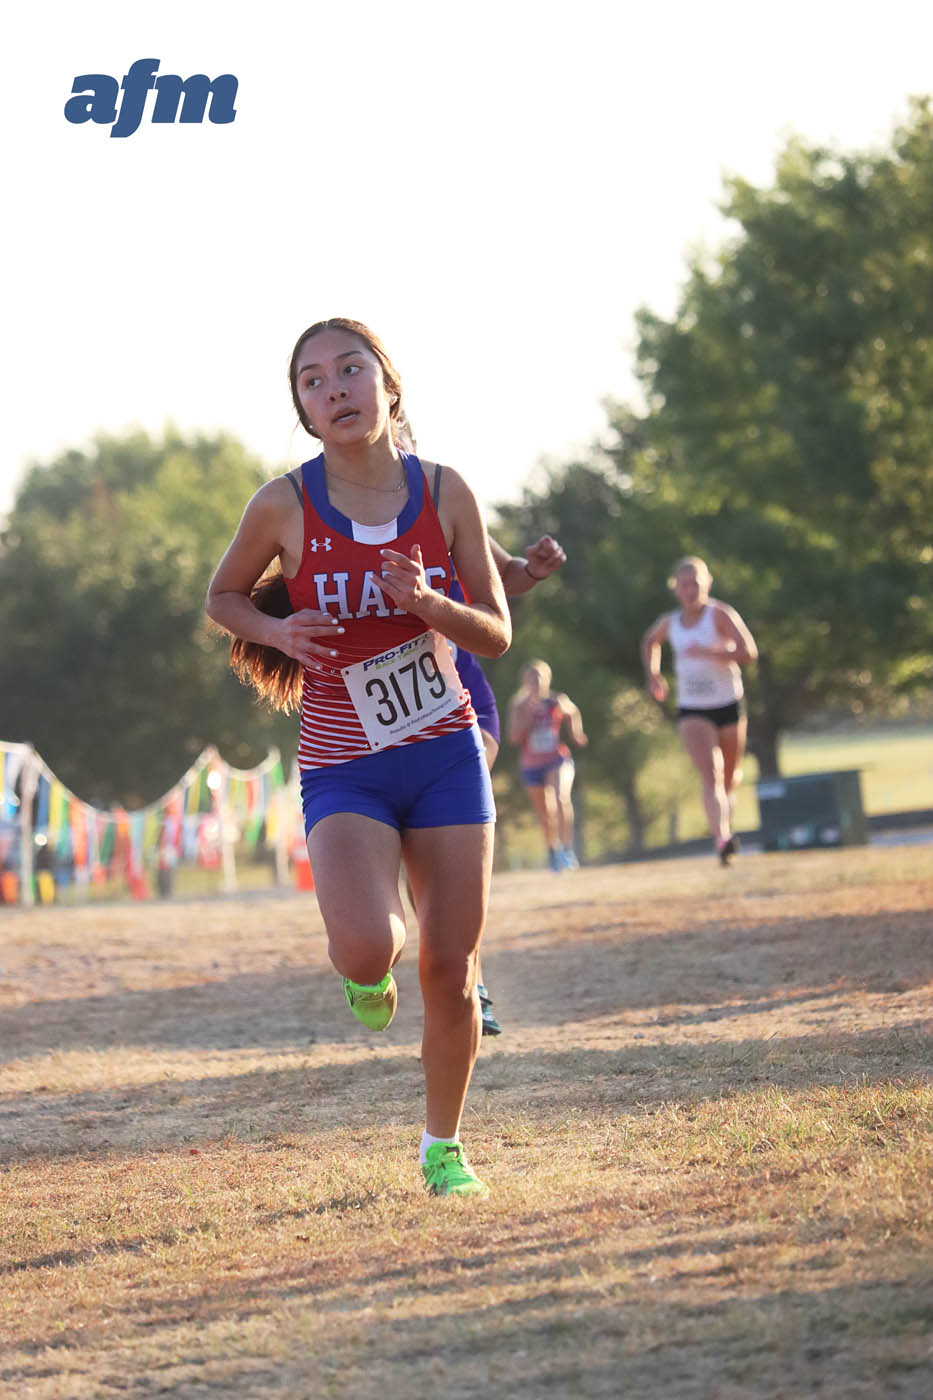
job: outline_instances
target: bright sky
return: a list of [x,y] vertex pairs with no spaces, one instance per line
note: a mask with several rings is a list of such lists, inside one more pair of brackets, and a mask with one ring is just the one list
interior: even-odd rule
[[[277,470],[313,454],[309,439],[295,427],[284,374],[292,344],[305,324],[336,313],[364,320],[381,336],[400,371],[420,450],[465,471],[485,505],[516,495],[542,457],[563,460],[602,432],[604,396],[632,397],[633,312],[642,304],[671,315],[693,249],[718,243],[728,232],[717,211],[725,173],[770,184],[776,155],[790,134],[851,150],[887,144],[912,95],[932,90],[933,8],[924,0],[857,6],[835,0],[787,0],[782,6],[696,0],[471,0],[263,0],[160,0],[160,4],[38,0],[10,11],[0,111],[8,141],[4,177],[4,409],[0,421],[0,511],[6,508],[25,464],[139,424],[157,433],[168,419],[186,431],[227,429]],[[121,78],[135,59],[159,58],[162,73],[234,73],[240,81],[236,121],[230,125],[150,125],[114,140],[104,125],[66,123],[62,112],[76,74],[100,71]]]

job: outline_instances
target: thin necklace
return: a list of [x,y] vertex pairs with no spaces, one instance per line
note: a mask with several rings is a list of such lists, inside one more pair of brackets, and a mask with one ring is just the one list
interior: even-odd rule
[[325,475],[363,489],[390,494],[400,492],[406,484],[407,476],[403,468],[399,482],[393,487],[389,488],[376,487],[341,476],[325,466]]

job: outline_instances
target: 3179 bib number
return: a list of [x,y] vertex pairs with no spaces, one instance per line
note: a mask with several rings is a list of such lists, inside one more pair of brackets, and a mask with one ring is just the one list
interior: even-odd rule
[[459,705],[462,686],[446,640],[432,629],[394,648],[343,669],[342,674],[352,701],[371,747],[377,750],[407,738],[440,719]]

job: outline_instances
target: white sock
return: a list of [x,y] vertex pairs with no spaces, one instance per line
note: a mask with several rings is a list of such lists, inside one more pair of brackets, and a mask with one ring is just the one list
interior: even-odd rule
[[452,1138],[436,1137],[425,1131],[422,1136],[420,1151],[420,1160],[421,1164],[425,1164],[428,1149],[436,1143],[459,1143],[459,1137]]

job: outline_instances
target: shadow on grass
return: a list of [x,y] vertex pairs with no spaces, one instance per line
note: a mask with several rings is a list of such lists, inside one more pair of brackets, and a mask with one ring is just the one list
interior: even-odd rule
[[[549,1213],[547,1221],[517,1218],[514,1235],[489,1250],[474,1230],[452,1228],[447,1251],[419,1257],[417,1271],[389,1256],[312,1259],[224,1280],[222,1286],[169,1297],[137,1292],[132,1299],[115,1298],[105,1328],[60,1331],[31,1341],[19,1351],[41,1363],[52,1350],[77,1346],[99,1352],[97,1393],[108,1394],[107,1351],[114,1335],[155,1339],[165,1332],[168,1359],[147,1369],[185,1373],[185,1384],[210,1386],[213,1367],[202,1341],[179,1348],[177,1329],[193,1322],[206,1337],[212,1326],[245,1328],[254,1318],[281,1317],[276,1364],[266,1371],[266,1394],[318,1394],[321,1382],[359,1364],[359,1346],[365,1341],[367,1364],[347,1393],[369,1400],[387,1392],[416,1396],[438,1393],[429,1380],[440,1364],[448,1390],[455,1379],[457,1396],[489,1395],[490,1377],[497,1377],[496,1393],[510,1396],[681,1396],[707,1400],[710,1395],[924,1395],[929,1373],[928,1328],[933,1292],[930,1276],[898,1270],[893,1278],[832,1285],[814,1272],[793,1287],[750,1287],[736,1273],[723,1285],[721,1255],[775,1246],[776,1232],[751,1233],[730,1223],[684,1226],[676,1239],[628,1249],[623,1226],[610,1246],[593,1220],[604,1220],[614,1201],[606,1198]],[[255,1381],[257,1358],[228,1352],[219,1361],[231,1397]],[[0,1380],[21,1382],[37,1373],[22,1366],[0,1371]],[[685,1272],[660,1279],[653,1272],[662,1260],[683,1264]],[[697,1290],[714,1277],[719,1287],[698,1302]],[[299,1322],[311,1309],[316,1323],[312,1335]],[[610,1286],[601,1277],[602,1267],[614,1267]]]
[[487,932],[483,952],[484,979],[498,999],[511,998],[519,1018],[541,1020],[542,1005],[527,1006],[526,986],[549,988],[554,998],[548,1020],[586,1019],[615,1011],[673,1006],[717,1006],[726,1001],[760,1002],[765,1010],[776,1000],[798,995],[802,989],[836,989],[869,992],[901,992],[929,984],[933,937],[929,911],[875,911],[860,916],[836,915],[818,918],[769,918],[752,926],[714,919],[674,932],[628,932],[623,921],[616,925],[601,923],[533,939],[530,946],[498,949],[494,926]]
[[[523,947],[519,938],[497,952],[494,931],[483,968],[507,1034],[482,1048],[467,1108],[493,1123],[530,1109],[554,1118],[584,1104],[594,1111],[716,1096],[765,1081],[795,1087],[929,1072],[927,1026],[918,1019],[880,1029],[859,1029],[833,1015],[840,1003],[868,992],[899,993],[928,984],[930,919],[922,914],[881,910],[853,917],[795,920],[774,918],[746,929],[717,919],[685,932],[645,934],[602,923]],[[353,1121],[374,1129],[388,1121],[417,1122],[422,1114],[423,1082],[417,1051],[422,1016],[413,949],[399,968],[400,1012],[386,1036],[371,1036],[349,1016],[333,972],[284,970],[174,988],[42,1001],[0,1011],[0,1045],[19,1058],[136,1047],[145,1052],[255,1051],[261,1055],[302,1054],[303,1065],[174,1075],[149,1082],[58,1093],[42,1087],[0,1099],[0,1161],[167,1148],[233,1136],[255,1141],[296,1129],[305,1133]],[[761,1036],[686,1041],[681,1028],[771,1013],[781,1016],[780,1037],[764,1022]],[[600,1020],[599,1034],[615,1037],[614,1046],[555,1048],[555,1031],[583,1039]],[[107,1076],[120,1074],[111,1059]]]
[[[43,1096],[35,1093],[7,1096],[0,1107],[0,1163],[37,1159],[62,1159],[93,1154],[128,1155],[235,1139],[256,1144],[353,1125],[359,1133],[378,1131],[389,1124],[418,1123],[424,1108],[421,1065],[414,1053],[394,1054],[384,1049],[377,1054],[362,1053],[347,1062],[170,1079],[156,1083]],[[536,1116],[551,1125],[568,1122],[568,1117],[631,1112],[671,1101],[686,1104],[751,1091],[764,1084],[796,1089],[845,1083],[925,1076],[929,1070],[928,1025],[919,1019],[890,1028],[753,1039],[666,1044],[661,1039],[613,1049],[524,1050],[480,1055],[467,1106],[489,1133],[498,1134],[511,1119]]]
[[357,1039],[336,974],[290,970],[268,974],[239,974],[182,987],[114,991],[99,995],[31,1002],[18,1007],[0,1009],[0,1042],[9,1058],[72,1050],[106,1050],[115,1046],[181,1050],[306,1047],[316,1039],[322,1022],[327,1024],[329,1040]]
[[[883,911],[862,916],[796,920],[772,919],[751,929],[714,922],[677,933],[627,933],[624,925],[601,924],[556,935],[542,945],[497,949],[494,928],[483,949],[484,974],[507,1030],[546,1025],[557,1026],[640,1010],[658,1010],[656,1024],[692,1023],[773,1010],[822,995],[856,992],[903,992],[929,984],[932,944],[929,914]],[[155,1049],[300,1049],[318,1041],[373,1041],[348,1015],[335,973],[287,971],[239,975],[179,988],[111,992],[96,996],[39,1001],[0,1009],[0,1042],[10,1059],[63,1051],[136,1046]],[[400,966],[400,1013],[390,1035],[420,1035],[420,1002],[413,945]]]

